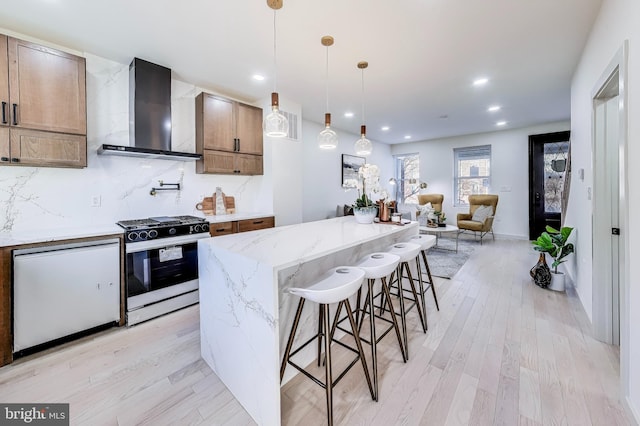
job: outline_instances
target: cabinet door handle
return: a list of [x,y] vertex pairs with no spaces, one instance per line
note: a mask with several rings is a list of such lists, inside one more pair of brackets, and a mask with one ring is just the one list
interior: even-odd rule
[[1,156],[0,161],[5,162],[7,162],[11,160],[7,157],[2,157]]
[[238,137],[237,142],[237,150],[239,153],[240,149],[240,140]]
[[2,101],[2,124],[8,124],[8,122],[6,116],[6,110],[7,102]]
[[220,228],[216,229],[216,232],[223,232],[227,229],[223,228]]
[[18,106],[15,102],[13,105],[13,125],[18,125],[17,114],[17,110]]
[[19,158],[15,158],[15,157],[10,160],[15,163],[19,163],[20,161],[20,159]]
[[254,221],[253,224],[261,224],[265,222],[262,220],[258,221]]

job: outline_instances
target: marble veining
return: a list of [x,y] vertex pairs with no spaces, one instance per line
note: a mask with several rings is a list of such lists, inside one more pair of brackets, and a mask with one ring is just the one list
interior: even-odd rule
[[[98,155],[97,150],[101,144],[129,145],[129,64],[122,64],[86,53],[87,125],[87,168],[73,169],[15,166],[0,166],[0,234],[37,230],[45,232],[59,228],[84,227],[89,229],[96,223],[114,223],[119,220],[168,215],[186,215],[205,216],[194,207],[206,196],[210,196],[219,185],[227,195],[235,196],[237,212],[273,211],[272,198],[259,196],[270,188],[262,176],[207,175],[195,173],[195,162]],[[196,85],[172,79],[172,144],[174,149],[185,152],[195,152],[195,97],[203,90]],[[159,191],[155,197],[149,194],[152,187],[157,186],[158,180],[181,183],[181,191]],[[92,207],[93,197],[100,198],[100,206]]]
[[213,251],[209,250],[204,266],[209,272],[212,264],[219,269],[220,273],[223,274],[225,285],[229,290],[231,294],[227,298],[228,302],[229,312],[236,321],[236,327],[240,322],[239,317],[236,313],[236,309],[242,309],[246,311],[252,311],[257,317],[262,319],[267,324],[269,328],[274,329],[276,324],[274,316],[265,310],[265,309],[256,298],[251,296],[250,291],[251,283],[255,280],[258,273],[258,264],[251,265],[247,268],[243,268],[241,276],[237,279],[232,279],[230,273],[225,266],[225,263],[219,259]]
[[[280,386],[279,367],[288,332],[299,298],[287,292],[288,287],[307,286],[334,266],[355,264],[366,254],[385,249],[395,242],[402,241],[418,233],[417,223],[401,226],[379,224],[359,225],[353,216],[345,217],[198,240],[200,286],[200,324],[202,356],[258,424],[280,425]],[[295,342],[301,342],[309,338],[317,328],[318,307],[310,302],[303,312]],[[304,364],[315,359],[315,350],[310,346],[297,354],[297,362]],[[285,382],[296,373],[291,367],[284,376]]]

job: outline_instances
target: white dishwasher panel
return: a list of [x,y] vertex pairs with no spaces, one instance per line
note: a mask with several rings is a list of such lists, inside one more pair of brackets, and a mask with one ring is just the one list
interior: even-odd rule
[[118,238],[87,243],[44,247],[39,249],[15,250],[14,255],[14,352],[28,348],[120,319],[120,251]]

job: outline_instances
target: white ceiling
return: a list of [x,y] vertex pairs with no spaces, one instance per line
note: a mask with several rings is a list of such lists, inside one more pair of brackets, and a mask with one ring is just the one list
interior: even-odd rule
[[[325,108],[326,48],[319,43],[323,35],[333,35],[336,44],[329,48],[330,106],[334,129],[358,133],[361,119],[361,73],[356,64],[362,60],[370,62],[364,73],[366,123],[369,139],[390,144],[405,142],[405,134],[414,141],[496,130],[495,121],[508,120],[507,129],[570,118],[570,80],[602,0],[284,0],[284,7],[277,12],[277,89],[281,96],[301,104],[304,118],[323,123]],[[273,13],[264,0],[19,0],[0,0],[0,27],[128,65],[134,56],[171,68],[175,78],[251,103],[268,97],[273,87]],[[481,75],[491,79],[484,88],[472,87],[472,81]],[[491,115],[485,109],[496,103],[504,109]],[[256,72],[268,77],[261,83],[251,79]],[[349,120],[342,115],[351,110],[356,114]],[[384,124],[391,128],[386,132],[379,130]]]

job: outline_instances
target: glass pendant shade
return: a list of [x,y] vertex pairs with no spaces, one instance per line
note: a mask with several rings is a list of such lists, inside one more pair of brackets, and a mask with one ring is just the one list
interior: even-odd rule
[[271,95],[271,104],[272,110],[263,120],[263,132],[265,136],[273,138],[283,138],[288,136],[289,125],[288,120],[279,110],[279,97],[276,89],[277,75],[277,67],[276,60],[277,56],[276,31],[276,11],[282,7],[282,0],[267,0],[267,3],[270,8],[274,10],[273,25],[273,44],[274,50],[273,54],[274,62],[274,87],[273,92]]
[[372,153],[372,144],[366,137],[366,126],[362,125],[361,128],[361,138],[356,141],[354,147],[355,151],[357,155],[367,156]]
[[288,136],[288,129],[289,125],[288,120],[278,109],[278,93],[272,93],[272,111],[263,119],[263,131],[266,137],[281,138]]
[[335,149],[338,144],[338,137],[335,131],[330,128],[330,115],[328,112],[325,116],[325,129],[320,132],[317,138],[318,147],[322,149]]

